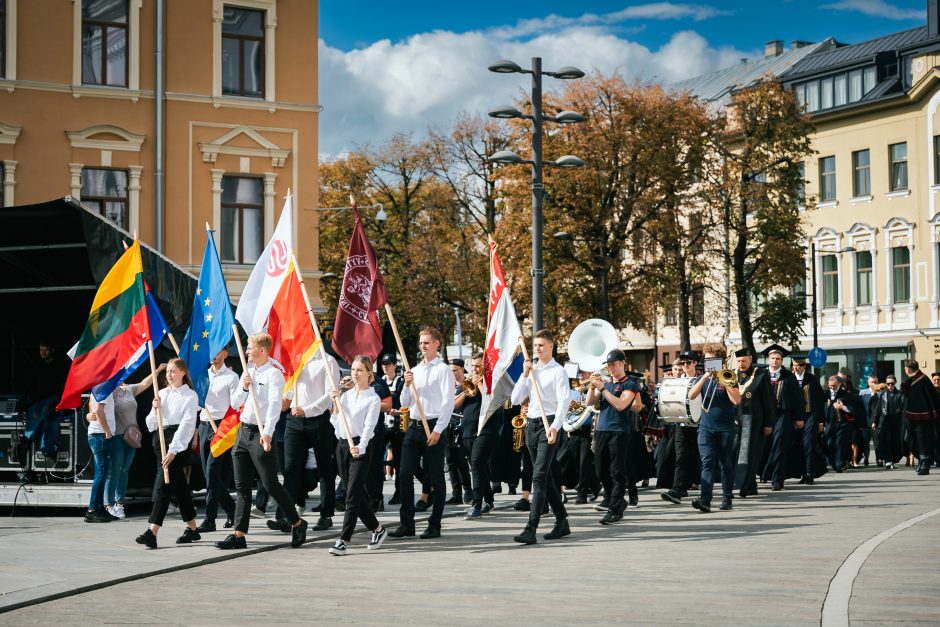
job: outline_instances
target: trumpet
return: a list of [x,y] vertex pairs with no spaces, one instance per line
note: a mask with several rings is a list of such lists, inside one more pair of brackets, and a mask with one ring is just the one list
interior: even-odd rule
[[887,388],[887,384],[885,383],[880,383],[870,386],[870,387],[873,393],[879,393],[883,391]]
[[411,421],[410,412],[410,408],[406,407],[402,407],[399,411],[399,429],[402,433],[406,432],[410,425]]
[[514,430],[513,433],[513,449],[516,453],[521,451],[524,443],[525,428],[527,417],[528,407],[528,403],[526,403],[521,406],[519,414],[511,420],[511,424]]
[[580,393],[585,394],[588,392],[591,386],[593,379],[600,378],[605,383],[613,382],[613,378],[610,374],[609,369],[605,367],[601,370],[592,373],[588,379],[572,385],[573,389],[577,389]]
[[475,396],[478,388],[476,383],[470,379],[465,378],[461,385],[463,392],[466,396],[471,397]]

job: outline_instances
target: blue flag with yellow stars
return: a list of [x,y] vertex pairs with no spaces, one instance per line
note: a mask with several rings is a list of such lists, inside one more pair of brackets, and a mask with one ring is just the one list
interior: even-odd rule
[[[219,258],[211,232],[207,230],[207,242],[193,304],[191,321],[185,337],[180,347],[180,357],[187,363],[200,406],[204,406],[205,399],[209,385],[209,376],[208,369],[212,360],[222,349],[226,348],[233,337],[234,316]],[[220,420],[222,416],[215,416],[215,420]]]

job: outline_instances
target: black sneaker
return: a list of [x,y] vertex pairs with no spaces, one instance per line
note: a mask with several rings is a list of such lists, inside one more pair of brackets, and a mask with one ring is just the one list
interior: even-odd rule
[[228,516],[225,523],[224,522],[223,528],[228,529],[230,529],[234,527],[234,514],[229,516]]
[[232,549],[243,549],[247,548],[247,544],[245,536],[237,536],[234,534],[230,534],[225,539],[215,543],[216,548],[227,550]]
[[588,503],[586,495],[578,495],[578,496],[575,501],[575,504],[584,504]]
[[445,501],[445,504],[463,504],[463,500],[460,495],[456,494],[453,494],[450,498]]
[[330,517],[320,517],[316,523],[313,528],[314,531],[321,531],[330,529],[333,527],[332,518]]
[[389,535],[384,525],[380,531],[373,531],[371,534],[371,538],[368,544],[367,548],[371,550],[379,549]]
[[535,532],[530,526],[526,526],[520,534],[516,535],[513,539],[515,542],[520,543],[525,545],[529,545],[536,544],[537,540]]
[[337,499],[335,502],[335,509],[338,511],[345,511],[346,507],[346,503],[344,499]]
[[401,501],[400,496],[398,492],[395,492],[389,500],[388,503],[390,505],[397,505],[401,503]]
[[189,544],[202,539],[198,529],[192,529],[187,527],[181,536],[176,539],[176,544]]
[[285,519],[281,518],[282,519],[267,520],[266,524],[268,528],[274,531],[279,531],[283,533],[290,533],[292,528],[291,524]]
[[706,503],[698,498],[694,498],[691,503],[692,507],[704,513],[710,513],[711,509],[710,504]]
[[[509,487],[508,488],[508,495],[516,495],[517,493],[517,489],[515,486],[511,486]],[[501,487],[497,487],[493,489],[493,493],[495,494],[502,493],[502,491]]]
[[666,501],[670,502],[674,504],[681,504],[681,497],[678,492],[674,490],[670,490],[665,492],[661,493],[661,498]]
[[335,543],[328,551],[331,555],[340,556],[345,556],[347,552],[347,546],[343,540],[339,538]]
[[612,509],[611,508],[599,522],[602,525],[612,524],[617,522],[622,519],[622,514]]
[[414,510],[419,512],[423,512],[427,511],[430,502],[419,499],[414,506]]
[[143,533],[134,540],[139,544],[145,545],[149,549],[157,549],[157,538],[149,528]]
[[524,497],[521,498],[514,504],[513,509],[517,511],[530,511],[531,507],[530,501]]
[[388,536],[393,538],[414,537],[415,535],[415,529],[413,528],[402,526],[397,527],[394,531],[388,532]]
[[111,522],[111,518],[103,516],[96,510],[88,510],[84,518],[84,522],[89,523],[107,523]]
[[441,531],[440,527],[433,526],[429,525],[420,535],[420,539],[430,539],[439,538],[441,535]]
[[217,530],[215,521],[211,521],[206,518],[195,530],[200,533],[205,533],[214,532]]
[[[502,493],[502,488],[501,484],[492,484],[491,486],[491,490],[493,494],[498,494]],[[514,495],[515,488],[511,488],[509,489],[513,491],[509,493]]]
[[105,508],[102,508],[97,510],[96,511],[100,517],[106,518],[109,521],[117,521],[121,519],[111,513]]
[[779,483],[773,483],[772,486],[772,491],[781,491],[785,488],[783,488],[783,484]]
[[558,539],[571,534],[570,528],[567,519],[563,519],[556,522],[553,530],[542,537],[547,540],[551,540]]
[[723,498],[720,505],[719,510],[723,511],[727,511],[732,509],[732,499]]
[[[292,536],[291,545],[294,549],[300,547],[306,539],[308,524],[306,520],[300,518],[300,524],[292,527],[291,532]],[[330,524],[332,526],[331,521]]]
[[628,506],[630,507],[634,507],[634,508],[638,507],[638,497],[634,496],[629,498],[628,502]]

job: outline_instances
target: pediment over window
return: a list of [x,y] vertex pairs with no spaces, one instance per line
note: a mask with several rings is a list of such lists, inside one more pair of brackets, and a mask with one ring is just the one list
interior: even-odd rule
[[856,236],[869,235],[873,234],[877,229],[865,223],[855,223],[846,233],[847,235],[852,236]]
[[72,148],[85,148],[103,150],[139,152],[142,144],[146,136],[132,133],[122,128],[112,125],[103,124],[94,126],[78,131],[65,131],[70,141]]
[[277,168],[283,167],[290,154],[290,150],[281,148],[255,130],[245,125],[241,125],[230,130],[211,142],[199,144],[199,148],[202,153],[204,163],[215,163],[219,154],[226,154],[244,157],[259,157],[271,159],[272,167]]
[[884,228],[887,230],[908,229],[912,229],[914,225],[903,217],[893,217],[886,223]]
[[825,239],[839,239],[839,233],[830,227],[823,227],[818,230],[814,236],[814,239],[818,240]]
[[22,129],[22,127],[13,126],[0,123],[0,144],[16,145],[15,144]]

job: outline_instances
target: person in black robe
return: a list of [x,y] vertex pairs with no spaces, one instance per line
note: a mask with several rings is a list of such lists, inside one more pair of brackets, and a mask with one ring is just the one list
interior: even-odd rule
[[839,375],[831,375],[828,380],[828,392],[826,400],[826,425],[825,436],[830,464],[835,472],[842,473],[850,453],[850,445],[852,440],[856,418],[862,416],[862,400],[850,391],[847,379]]
[[897,381],[893,374],[886,378],[886,390],[874,393],[869,405],[869,416],[873,433],[877,434],[876,458],[884,462],[884,469],[893,469],[903,456],[902,425],[902,409],[903,399],[897,387]]
[[825,426],[825,395],[816,377],[808,369],[809,365],[806,356],[792,356],[791,361],[791,368],[799,386],[804,425],[802,429],[797,431],[794,448],[797,456],[802,462],[801,484],[813,485],[815,479],[820,477],[827,472],[827,465],[823,452],[822,436]]
[[912,434],[912,442],[919,460],[917,475],[928,475],[934,450],[935,424],[940,416],[940,398],[930,379],[921,371],[916,360],[909,359],[902,362],[908,379],[902,384],[902,391],[904,395],[903,414],[909,423]]
[[770,381],[775,407],[770,449],[766,465],[762,473],[762,477],[771,479],[773,492],[783,490],[784,480],[789,477],[793,478],[802,476],[801,464],[796,464],[791,470],[789,462],[800,460],[792,460],[790,454],[791,444],[796,438],[797,429],[801,433],[804,426],[804,416],[799,385],[791,372],[782,366],[783,358],[789,355],[789,351],[777,344],[773,344],[762,352],[768,359],[767,375]]
[[735,352],[739,388],[742,394],[741,402],[738,406],[738,417],[739,429],[736,458],[735,489],[739,489],[739,496],[744,497],[757,494],[756,474],[762,457],[765,437],[771,434],[775,415],[774,401],[766,371],[756,368],[753,364],[753,354],[751,348],[743,348]]

